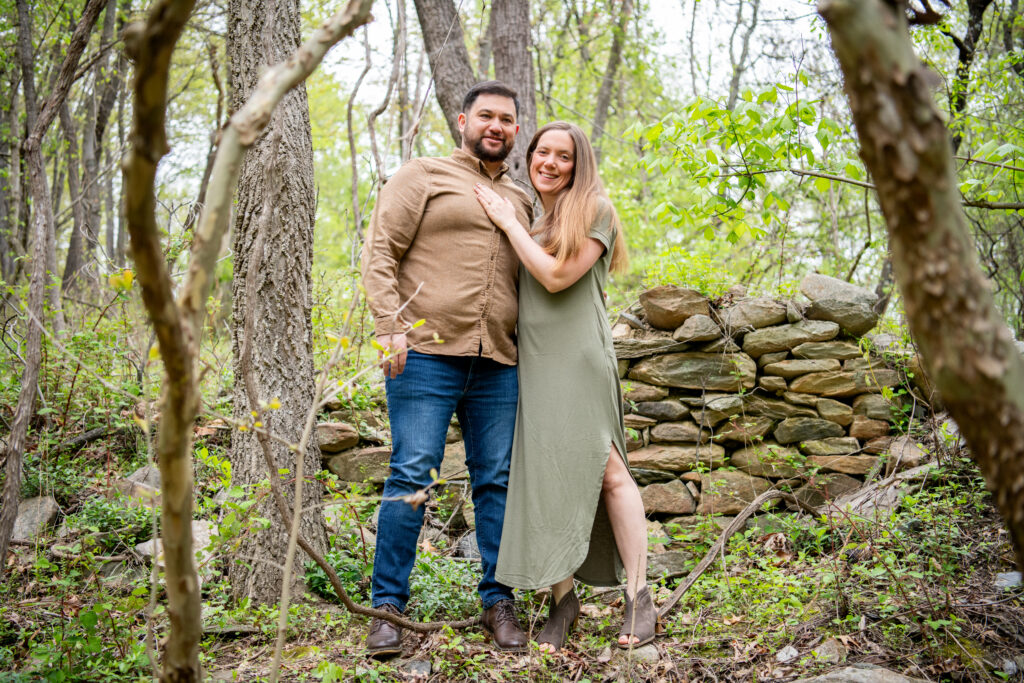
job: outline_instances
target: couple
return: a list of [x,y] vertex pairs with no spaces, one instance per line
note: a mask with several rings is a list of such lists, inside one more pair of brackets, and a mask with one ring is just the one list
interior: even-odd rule
[[[502,83],[491,81],[475,85],[465,96],[459,122],[463,144],[448,157],[415,159],[404,165],[381,190],[363,253],[363,277],[379,343],[391,351],[383,365],[393,441],[391,468],[380,511],[372,590],[372,606],[400,614],[405,608],[424,509],[396,500],[431,483],[430,470],[440,468],[449,421],[456,413],[464,435],[483,573],[478,589],[483,605],[482,623],[500,650],[522,650],[528,642],[517,617],[511,588],[552,588],[549,619],[536,640],[548,653],[561,649],[580,611],[572,580],[599,586],[617,586],[623,567],[627,578],[624,622],[618,642],[623,648],[647,643],[654,639],[656,612],[645,580],[647,533],[642,500],[626,461],[621,397],[602,291],[609,271],[626,265],[626,256],[620,223],[598,177],[595,156],[586,135],[576,126],[558,121],[540,128],[527,149],[528,173],[544,211],[533,223],[531,202],[507,174],[506,159],[518,133],[516,93]],[[371,657],[401,653],[401,628],[375,618],[365,644]]]

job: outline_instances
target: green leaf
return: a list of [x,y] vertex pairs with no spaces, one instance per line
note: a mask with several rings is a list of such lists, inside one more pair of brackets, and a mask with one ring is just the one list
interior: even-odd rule
[[831,181],[826,178],[817,177],[814,181],[814,185],[817,191],[823,194],[828,192],[831,186]]

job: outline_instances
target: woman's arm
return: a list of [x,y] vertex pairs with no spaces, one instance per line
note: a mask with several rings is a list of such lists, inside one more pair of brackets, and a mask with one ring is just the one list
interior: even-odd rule
[[529,272],[546,290],[552,293],[564,290],[577,282],[597,261],[605,251],[604,245],[596,239],[590,237],[574,257],[559,265],[555,257],[547,253],[531,236],[525,227],[517,220],[514,207],[508,199],[502,197],[486,186],[478,184],[475,188],[477,198],[495,225],[505,233],[518,257]]

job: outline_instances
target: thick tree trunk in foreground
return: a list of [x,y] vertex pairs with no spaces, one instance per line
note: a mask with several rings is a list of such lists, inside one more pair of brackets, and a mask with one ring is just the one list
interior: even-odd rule
[[833,47],[841,66],[865,164],[874,179],[888,229],[894,269],[911,330],[916,339],[928,373],[962,431],[992,493],[1015,546],[1018,565],[1024,569],[1024,365],[1005,323],[994,307],[992,294],[981,270],[961,207],[949,137],[928,85],[934,78],[913,52],[902,4],[891,5],[881,0],[821,0],[818,8],[828,25]]
[[530,49],[531,41],[529,8],[529,0],[495,0],[492,6],[494,33],[493,57],[496,77],[517,91],[520,105],[518,119],[520,128],[514,148],[507,160],[512,174],[526,190],[531,190],[525,158],[528,145],[537,129],[533,61]]
[[461,145],[461,135],[458,129],[457,118],[461,110],[462,100],[465,94],[476,81],[465,44],[464,33],[453,0],[414,0],[426,50],[433,75],[436,97],[445,117],[455,146]]
[[[312,277],[311,273],[315,200],[312,144],[305,87],[300,84],[283,97],[268,126],[268,133],[254,142],[241,168],[234,225],[233,340],[235,376],[234,416],[244,423],[256,407],[250,405],[240,367],[247,317],[252,319],[250,346],[252,374],[259,400],[280,399],[281,409],[267,415],[266,426],[276,435],[298,444],[306,415],[315,399],[311,333]],[[252,92],[262,69],[289,57],[300,43],[300,17],[298,0],[278,0],[273,17],[267,15],[260,0],[231,0],[229,4],[228,53],[233,110],[238,110]],[[276,603],[282,590],[282,564],[288,541],[288,529],[269,497],[252,514],[271,520],[270,528],[249,534],[241,543],[238,560],[230,564],[229,575],[236,598],[249,597],[260,603]],[[231,454],[234,484],[253,485],[265,480],[267,474],[260,447],[252,431],[234,433]],[[321,486],[309,482],[304,488],[303,507],[310,512],[302,516],[301,534],[320,552],[327,545],[322,513],[310,510],[321,501]],[[304,453],[306,476],[313,476],[322,467],[315,438]],[[294,455],[278,442],[273,444],[276,467],[294,472]],[[246,278],[256,277],[253,300],[246,299]],[[289,486],[284,486],[290,505],[292,494]],[[275,151],[271,142],[277,137],[281,141]]]

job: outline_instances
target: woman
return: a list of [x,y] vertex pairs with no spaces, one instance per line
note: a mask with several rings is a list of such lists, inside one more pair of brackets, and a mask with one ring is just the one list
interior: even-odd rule
[[484,185],[476,185],[477,197],[493,222],[505,233],[520,259],[518,342],[520,392],[505,519],[496,577],[509,586],[530,589],[552,586],[549,620],[537,639],[545,652],[561,649],[581,607],[573,591],[573,578],[598,586],[618,585],[622,567],[627,575],[625,621],[617,643],[624,649],[653,641],[657,614],[645,581],[647,532],[642,499],[628,468],[618,374],[603,297],[608,272],[626,266],[625,246],[619,222],[598,176],[595,156],[586,134],[574,124],[555,122],[540,128],[526,152],[530,178],[545,210],[530,232],[516,220],[513,206]]

